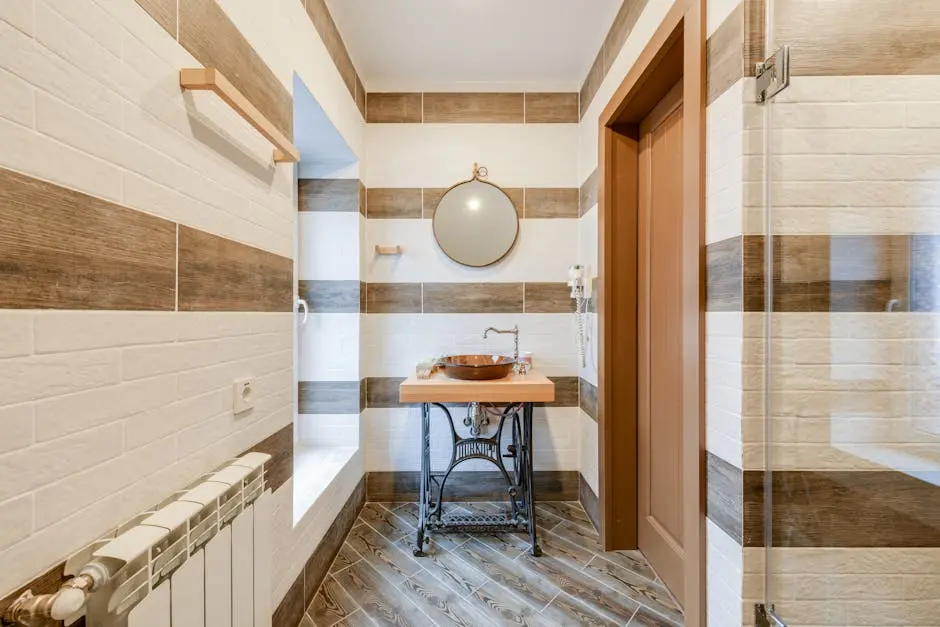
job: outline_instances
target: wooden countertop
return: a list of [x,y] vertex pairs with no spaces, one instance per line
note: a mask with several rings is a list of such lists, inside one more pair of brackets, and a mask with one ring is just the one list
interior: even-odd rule
[[413,375],[400,384],[400,403],[447,402],[488,402],[501,403],[524,402],[551,402],[555,399],[554,383],[539,372],[533,370],[525,375],[512,374],[501,379],[482,381],[468,381],[452,379],[437,371],[430,379],[419,379]]

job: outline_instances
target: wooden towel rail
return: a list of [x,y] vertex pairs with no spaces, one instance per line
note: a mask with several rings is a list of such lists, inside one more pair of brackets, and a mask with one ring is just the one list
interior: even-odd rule
[[213,91],[275,146],[273,161],[295,163],[300,161],[300,154],[297,148],[222,74],[215,68],[185,68],[180,70],[180,86],[185,89]]

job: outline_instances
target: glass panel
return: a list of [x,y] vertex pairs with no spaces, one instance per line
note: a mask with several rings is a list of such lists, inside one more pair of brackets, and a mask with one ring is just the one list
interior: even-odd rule
[[764,442],[765,490],[765,559],[767,599],[788,625],[940,625],[940,249],[940,69],[940,4],[930,0],[770,0],[767,47],[791,45],[791,86],[753,117],[763,139],[751,205],[764,207],[751,231],[750,250],[768,278],[761,322],[752,321],[764,349],[753,389],[763,388]]

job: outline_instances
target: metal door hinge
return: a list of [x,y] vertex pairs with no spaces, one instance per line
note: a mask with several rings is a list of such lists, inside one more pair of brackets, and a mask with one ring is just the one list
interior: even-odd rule
[[776,615],[774,606],[772,604],[769,609],[762,603],[759,603],[754,605],[755,611],[755,627],[787,627],[786,623],[784,622]]
[[789,46],[783,46],[775,51],[773,55],[756,65],[756,103],[761,104],[766,102],[788,87],[790,82],[790,51]]

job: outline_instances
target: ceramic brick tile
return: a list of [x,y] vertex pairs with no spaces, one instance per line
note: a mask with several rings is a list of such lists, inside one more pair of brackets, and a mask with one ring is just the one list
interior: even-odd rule
[[153,376],[170,372],[199,368],[222,361],[221,354],[221,342],[213,339],[208,341],[172,343],[124,348],[122,352],[123,364],[123,379],[128,380]]
[[26,82],[14,75],[6,71],[0,70],[0,89],[4,94],[4,98],[0,105],[0,116],[24,126],[30,127],[34,126],[34,105],[35,89]]
[[9,24],[22,31],[23,33],[31,35],[33,31],[34,21],[34,4],[35,0],[9,0],[0,7],[0,20]]
[[0,358],[25,356],[32,354],[34,349],[33,336],[33,324],[34,318],[32,313],[7,310],[0,312]]
[[28,494],[0,503],[0,526],[4,531],[0,541],[0,551],[29,536],[34,528],[34,501],[33,494]]
[[35,315],[34,329],[36,346],[35,353],[53,353],[144,344],[151,344],[175,341],[177,334],[177,322],[174,313],[120,312],[70,312],[40,312]]
[[51,397],[117,383],[120,377],[120,350],[103,350],[83,352],[12,358],[0,361],[0,397],[8,404]]
[[0,408],[0,430],[4,435],[0,445],[0,455],[25,448],[34,443],[34,418],[33,405],[28,403]]

